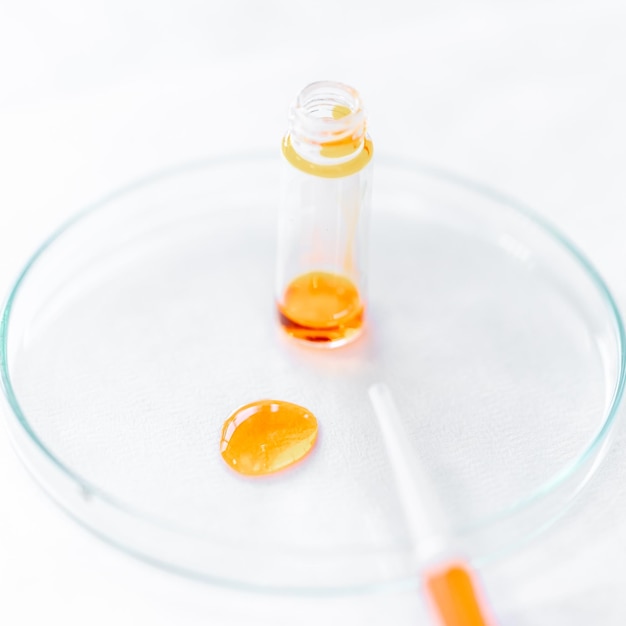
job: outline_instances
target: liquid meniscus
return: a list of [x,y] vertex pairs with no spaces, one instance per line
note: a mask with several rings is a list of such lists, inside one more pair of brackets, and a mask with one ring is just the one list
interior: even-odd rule
[[242,406],[230,415],[224,423],[222,430],[220,449],[222,456],[228,465],[236,471],[247,476],[257,476],[269,474],[279,471],[301,460],[312,450],[317,438],[318,426],[316,417],[304,407],[289,402],[274,400],[261,400]]
[[349,341],[362,331],[364,308],[357,288],[347,277],[329,272],[314,271],[299,276],[289,284],[279,305],[279,315],[280,323],[287,333],[295,338],[310,342],[333,343]]

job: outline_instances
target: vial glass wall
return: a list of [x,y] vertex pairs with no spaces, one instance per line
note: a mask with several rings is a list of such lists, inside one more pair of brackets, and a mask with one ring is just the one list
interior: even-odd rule
[[366,132],[366,119],[359,94],[349,86],[329,81],[312,83],[302,91],[290,111],[290,126],[281,146],[284,158],[277,261],[276,296],[280,322],[287,333],[299,340],[329,347],[342,345],[358,337],[363,329],[366,291],[367,233],[371,199],[371,160],[374,148]]

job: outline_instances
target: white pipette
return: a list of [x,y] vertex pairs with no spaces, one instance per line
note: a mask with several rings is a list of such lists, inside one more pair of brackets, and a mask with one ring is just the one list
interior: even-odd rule
[[405,515],[417,565],[432,612],[442,626],[495,626],[495,622],[487,616],[487,611],[477,592],[474,575],[465,560],[459,557],[451,539],[446,517],[429,480],[408,440],[404,426],[390,390],[385,384],[379,383],[369,387],[369,394],[379,425],[391,464],[401,502]]

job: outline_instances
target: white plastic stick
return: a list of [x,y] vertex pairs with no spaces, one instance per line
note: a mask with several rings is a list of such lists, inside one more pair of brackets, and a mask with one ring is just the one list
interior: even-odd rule
[[409,535],[412,540],[416,559],[419,565],[431,561],[449,552],[451,548],[448,535],[449,531],[444,513],[418,458],[410,444],[403,424],[389,388],[384,384],[378,383],[371,386],[368,391],[380,428],[394,475],[399,497],[405,513]]

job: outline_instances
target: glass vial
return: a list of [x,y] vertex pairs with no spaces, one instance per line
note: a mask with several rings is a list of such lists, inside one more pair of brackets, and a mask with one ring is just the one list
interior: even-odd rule
[[361,334],[364,321],[366,288],[367,234],[370,207],[373,145],[366,131],[366,117],[359,94],[353,88],[337,82],[323,81],[308,85],[299,95],[290,110],[288,131],[283,139],[282,150],[284,158],[281,203],[279,221],[276,296],[280,322],[286,332],[297,340],[327,347],[336,347],[352,341]]

